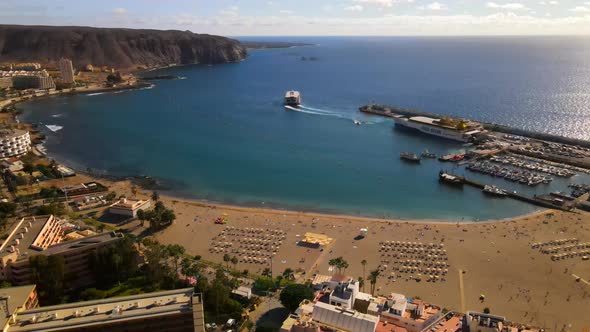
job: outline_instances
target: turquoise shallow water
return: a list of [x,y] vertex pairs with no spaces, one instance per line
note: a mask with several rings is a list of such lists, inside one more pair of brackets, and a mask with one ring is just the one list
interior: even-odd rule
[[[45,146],[53,157],[80,168],[90,167],[115,175],[143,174],[158,177],[173,185],[173,192],[178,195],[238,204],[312,210],[369,216],[453,220],[463,220],[504,218],[535,211],[535,207],[508,199],[491,199],[473,188],[455,189],[440,185],[436,177],[439,170],[450,165],[427,159],[419,167],[399,161],[399,152],[429,150],[440,154],[462,149],[458,144],[394,129],[391,120],[359,114],[357,107],[372,101],[502,123],[580,138],[590,138],[589,113],[588,39],[488,39],[370,38],[321,38],[311,40],[321,46],[286,49],[255,51],[243,63],[213,66],[200,65],[172,68],[151,73],[184,76],[184,80],[158,81],[153,89],[126,92],[51,98],[23,104],[25,121],[64,127],[55,132],[42,127],[49,136]],[[587,177],[579,176],[532,188],[456,169],[458,173],[530,194],[566,189],[568,181],[587,182]],[[282,105],[282,95],[289,89],[301,90],[306,112],[286,111]],[[353,118],[368,122],[361,126],[353,125]]]

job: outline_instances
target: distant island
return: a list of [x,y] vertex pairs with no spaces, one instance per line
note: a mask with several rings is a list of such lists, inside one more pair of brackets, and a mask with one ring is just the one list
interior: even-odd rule
[[183,64],[216,64],[242,61],[247,55],[246,49],[239,41],[225,37],[203,34],[197,34],[189,31],[110,28],[44,26],[0,25],[0,59],[5,62],[39,62],[46,65],[53,64],[63,57],[71,59],[76,67],[92,66],[106,66],[120,69],[131,70],[143,69]]
[[241,41],[241,43],[245,48],[250,50],[255,49],[260,49],[281,48],[300,47],[305,46],[316,46],[316,44],[302,43],[279,42],[267,41],[268,42],[246,41]]

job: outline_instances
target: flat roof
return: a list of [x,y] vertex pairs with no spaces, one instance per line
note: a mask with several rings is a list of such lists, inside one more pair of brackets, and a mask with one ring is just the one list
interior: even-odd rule
[[0,289],[0,299],[6,298],[8,307],[5,307],[5,302],[0,300],[0,311],[4,314],[0,314],[0,327],[4,328],[4,327],[8,321],[8,317],[3,313],[7,313],[11,316],[16,310],[16,309],[24,305],[29,296],[35,289],[37,285],[25,285],[21,286],[5,288]]
[[42,252],[45,254],[50,255],[59,254],[71,250],[91,246],[101,243],[115,241],[120,239],[124,236],[120,233],[112,232],[107,232],[96,235],[73,240],[64,242],[50,246]]
[[361,313],[353,310],[346,310],[327,304],[318,301],[314,306],[312,314],[312,319],[326,325],[339,328],[347,331],[362,332],[374,332],[379,321],[379,317]]
[[[15,254],[9,251],[12,246],[20,251],[17,255],[17,261],[24,259],[28,259],[30,253],[39,253],[41,250],[30,248],[32,244],[39,234],[43,227],[49,220],[53,216],[32,216],[23,218],[18,222],[15,225],[11,230],[7,239],[0,246],[0,257],[3,257]],[[30,221],[31,226],[28,225]]]
[[201,294],[195,294],[193,287],[181,289],[122,297],[36,308],[24,311],[17,314],[15,323],[8,330],[12,332],[25,331],[61,331],[65,329],[74,329],[88,326],[105,324],[115,321],[133,320],[187,312],[193,312],[191,301],[195,305],[199,305],[202,312]]
[[121,199],[110,206],[110,207],[128,209],[135,209],[142,206],[149,202],[146,200],[141,200],[125,199]]
[[6,139],[15,137],[19,137],[28,133],[28,131],[17,129],[3,129],[1,130],[0,131],[0,139]]

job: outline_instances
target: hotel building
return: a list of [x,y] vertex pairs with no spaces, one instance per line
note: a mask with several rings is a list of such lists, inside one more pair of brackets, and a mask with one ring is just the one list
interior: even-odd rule
[[73,65],[71,60],[65,58],[61,58],[58,63],[61,75],[63,82],[67,84],[71,84],[75,82]]
[[0,130],[0,158],[7,158],[22,155],[28,152],[31,148],[31,142],[30,135],[28,131],[20,130],[16,129],[12,130],[4,129],[6,130]]
[[33,256],[42,255],[49,256],[58,255],[63,257],[65,268],[68,274],[75,276],[74,281],[68,284],[68,287],[73,288],[90,285],[94,283],[93,275],[89,268],[89,256],[99,248],[112,245],[122,238],[123,234],[115,233],[103,233],[74,240],[63,242],[63,236],[62,227],[63,221],[53,216],[46,216],[42,217],[32,217],[24,218],[13,227],[7,238],[0,247],[0,279],[9,281],[14,285],[25,285],[31,283],[32,273],[29,258]]
[[182,332],[204,332],[204,314],[201,293],[195,293],[193,288],[181,289],[129,296],[36,308],[20,311],[13,316],[5,332],[59,331],[68,332],[72,331],[87,332],[107,331],[112,332],[134,332],[157,331]]
[[[24,71],[6,71],[0,72],[0,76],[4,81],[3,85],[10,85],[9,87],[19,90],[32,89],[36,89],[47,90],[55,88],[55,84],[53,80],[50,76],[45,70],[39,71]],[[8,84],[8,78],[11,81]]]

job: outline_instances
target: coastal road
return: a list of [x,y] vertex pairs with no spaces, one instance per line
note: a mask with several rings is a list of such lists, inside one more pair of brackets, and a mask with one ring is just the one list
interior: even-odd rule
[[459,284],[460,296],[461,308],[461,312],[466,312],[465,307],[465,300],[464,287],[463,274],[463,270],[459,269],[458,271],[459,275]]

